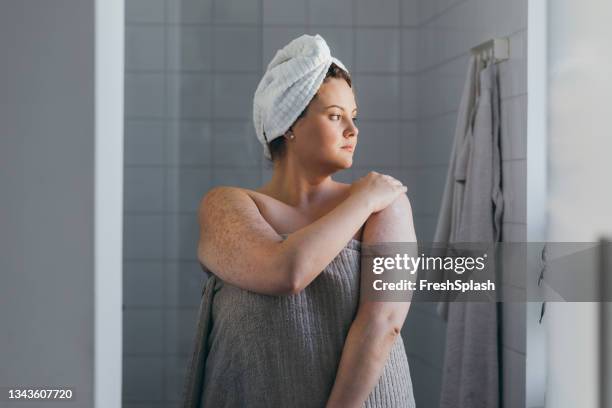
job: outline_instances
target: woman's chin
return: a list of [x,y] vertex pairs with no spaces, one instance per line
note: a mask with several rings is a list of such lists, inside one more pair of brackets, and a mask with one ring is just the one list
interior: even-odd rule
[[335,168],[335,171],[339,171],[351,168],[353,164],[353,157],[354,156],[345,154],[341,156],[337,156],[333,158],[327,162],[327,166],[330,166],[331,168]]
[[353,163],[354,153],[353,151],[349,151],[342,149],[342,152],[337,156],[340,162],[344,163],[345,166],[350,167],[351,167]]
[[351,167],[352,167],[353,161],[352,155],[350,158],[346,158],[343,160],[342,161],[342,165],[341,169],[347,169]]

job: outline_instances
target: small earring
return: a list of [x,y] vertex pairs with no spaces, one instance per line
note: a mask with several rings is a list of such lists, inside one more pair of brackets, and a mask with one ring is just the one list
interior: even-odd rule
[[296,136],[292,133],[294,132],[289,132],[288,135],[289,139],[293,140],[295,137]]

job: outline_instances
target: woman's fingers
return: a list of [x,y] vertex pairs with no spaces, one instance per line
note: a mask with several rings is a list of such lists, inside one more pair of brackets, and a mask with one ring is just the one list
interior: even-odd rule
[[[399,189],[403,192],[407,191],[407,187],[405,187],[403,183],[399,180],[390,175],[384,174],[380,174],[380,177],[382,178],[389,183],[395,189]],[[379,174],[373,171],[372,173],[377,174]]]
[[389,175],[383,175],[384,178],[396,184],[398,183],[401,184],[401,182],[395,178]]
[[395,185],[401,186],[404,184],[401,181],[396,179],[392,178],[391,182]]

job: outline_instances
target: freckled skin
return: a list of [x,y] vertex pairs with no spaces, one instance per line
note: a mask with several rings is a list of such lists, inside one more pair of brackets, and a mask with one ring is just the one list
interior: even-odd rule
[[[198,253],[201,262],[209,269],[225,280],[238,286],[263,293],[275,294],[284,293],[286,286],[283,282],[285,278],[272,270],[291,268],[290,254],[283,253],[278,247],[281,233],[291,233],[306,227],[333,210],[350,195],[350,184],[338,183],[330,175],[352,166],[354,153],[341,148],[348,143],[356,147],[358,130],[353,120],[356,115],[355,95],[344,79],[328,78],[321,86],[316,96],[309,105],[305,115],[293,125],[294,139],[286,139],[287,147],[284,157],[275,162],[273,177],[267,184],[256,190],[225,186],[211,190],[202,201],[199,212],[200,238]],[[352,237],[360,240],[363,228],[362,222]],[[237,258],[236,253],[246,255]],[[253,281],[254,275],[259,281]]]

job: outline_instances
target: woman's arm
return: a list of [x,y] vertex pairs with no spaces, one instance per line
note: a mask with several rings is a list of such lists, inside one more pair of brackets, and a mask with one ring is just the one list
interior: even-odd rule
[[[327,404],[327,408],[338,407],[361,407],[378,382],[393,345],[399,335],[410,306],[410,302],[382,302],[364,301],[362,292],[358,311],[349,331],[343,350],[334,385]],[[417,242],[414,228],[410,203],[406,195],[402,194],[387,208],[369,218],[364,229],[363,244],[370,244],[386,242]]]
[[372,213],[386,207],[399,195],[406,191],[406,187],[396,180],[377,173],[371,173],[358,181],[350,196],[330,212],[311,224],[291,234],[284,241],[261,215],[255,203],[247,193],[238,188],[218,187],[210,191],[202,201],[199,211],[200,237],[198,248],[198,257],[201,263],[225,281],[235,286],[258,293],[276,295],[298,293],[320,274],[365,222]]

